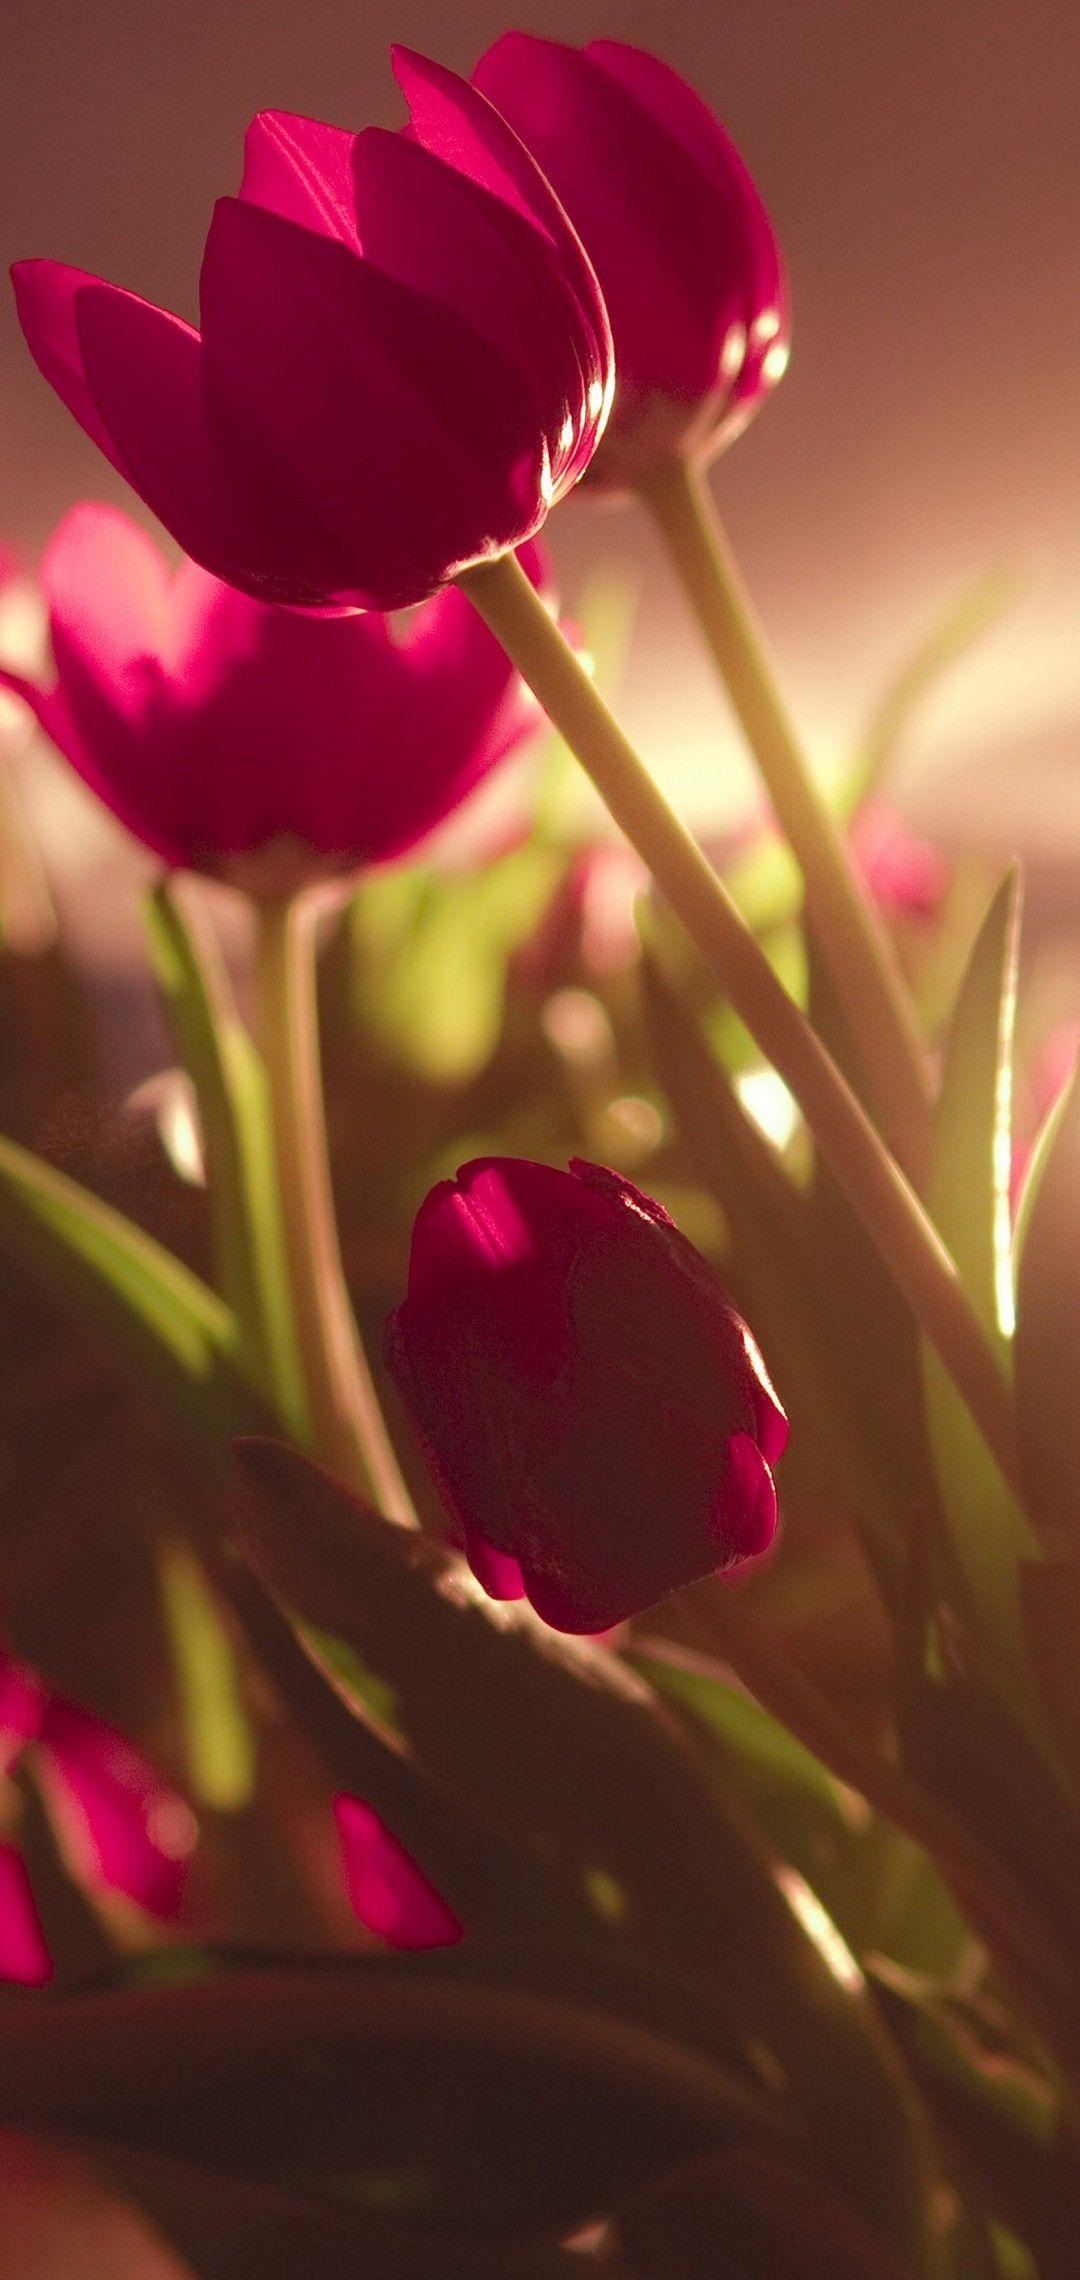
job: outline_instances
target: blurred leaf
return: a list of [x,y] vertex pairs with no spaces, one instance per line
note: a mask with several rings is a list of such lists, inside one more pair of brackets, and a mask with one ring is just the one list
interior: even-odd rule
[[1034,1513],[1053,1541],[1080,1548],[1080,1407],[1076,1395],[1076,1358],[1080,1348],[1080,1075],[1075,1072],[1055,1111],[1026,1184],[1022,1227],[1018,1234],[1017,1311],[1014,1364],[1021,1460]]
[[[872,1239],[826,1166],[817,1157],[807,1196],[811,1274],[827,1314],[823,1332],[846,1403],[872,1439],[881,1476],[891,1484],[893,1523],[891,1543],[867,1539],[877,1577],[888,1599],[894,1604],[912,1511],[935,1509],[935,1482],[926,1435],[919,1338],[912,1312],[884,1265]],[[809,949],[811,1021],[861,1098],[865,1082],[843,1014],[821,961],[811,943]]]
[[238,1674],[232,1644],[198,1562],[183,1545],[175,1542],[163,1546],[159,1560],[161,1592],[173,1648],[180,1694],[189,1784],[196,1801],[221,1811],[236,1811],[250,1801],[255,1777],[255,1743],[240,1696]]
[[801,1743],[709,1663],[661,1640],[644,1640],[635,1647],[632,1663],[653,1686],[697,1721],[717,1741],[735,1788],[780,1855],[800,1872],[857,1953],[872,1948],[902,1954],[925,1967],[950,1967],[971,1948],[970,1935],[935,1867],[908,1838],[874,1817],[861,1799],[845,1789]]
[[0,2120],[201,2164],[218,2174],[347,2203],[372,2219],[413,2226],[485,2236],[556,2238],[673,2164],[731,2141],[731,2094],[724,2074],[700,2055],[602,2012],[441,1973],[417,1958],[407,1966],[321,1963],[227,1973],[181,1987],[0,2000],[4,2051]]
[[238,1366],[236,1322],[229,1309],[196,1276],[153,1239],[85,1189],[6,1138],[0,1137],[0,1242],[33,1275],[43,1289],[82,1324],[110,1341],[174,1410],[221,1435],[257,1418],[260,1406],[245,1387]]
[[353,950],[353,998],[362,1018],[388,1054],[436,1082],[463,1081],[480,1070],[494,1049],[502,1019],[507,956],[537,923],[561,869],[561,857],[532,839],[482,866],[464,873],[432,870],[376,871],[356,891],[347,919]]
[[[740,1785],[751,1802],[763,1807],[767,1823],[777,1808],[790,1818],[789,1834],[796,1843],[809,1839],[833,1845],[852,1836],[853,1820],[847,1793],[813,1754],[746,1694],[698,1658],[659,1640],[636,1645],[629,1659],[650,1685],[690,1714],[712,1736],[739,1769]],[[795,1863],[806,1872],[805,1861]]]
[[[858,1987],[834,1967],[774,1878],[774,1864],[716,1772],[644,1686],[608,1650],[548,1632],[527,1609],[492,1606],[461,1571],[413,1538],[376,1521],[295,1452],[260,1442],[243,1449],[246,1495],[240,1542],[267,1586],[306,1624],[344,1639],[395,1693],[401,1731],[421,1772],[480,1823],[497,1828],[556,1877],[565,1892],[588,1897],[604,1930],[612,1968],[655,1988],[671,2030],[788,2086],[789,2096],[825,2170],[869,2208],[917,2260],[922,2251],[927,2155],[916,2110]],[[831,2051],[827,2090],[821,2078],[820,2052]],[[421,1863],[437,1883],[437,1864]]]
[[633,2260],[642,2257],[645,2269],[675,2280],[909,2280],[910,2270],[814,2173],[787,2157],[744,2147],[714,2156],[661,2180],[620,2213],[620,2234]]
[[[1011,1076],[1020,908],[1019,876],[1012,871],[995,894],[971,954],[949,1033],[927,1190],[927,1205],[986,1335],[1008,1368],[1012,1303],[1009,1186],[1011,1155]],[[1018,1603],[1019,1562],[1039,1550],[1028,1523],[937,1355],[924,1349],[928,1425],[953,1571],[961,1586],[963,1607],[988,1648],[1016,1678],[1024,1676],[1026,1661]]]
[[1076,2142],[1068,2135],[1056,2090],[1009,2041],[1009,2016],[882,1964],[877,1976],[882,1998],[945,2137],[960,2150],[965,2169],[974,2172],[992,2213],[1031,2247],[1041,2280],[1073,2280],[1077,2237],[1080,2232],[1080,2164]]
[[306,1402],[290,1304],[265,1068],[239,1017],[218,946],[196,910],[185,912],[183,885],[167,878],[153,889],[146,905],[146,923],[154,967],[182,1060],[195,1089],[206,1163],[216,1276],[222,1297],[235,1316],[242,1345],[287,1429],[306,1440]]
[[582,2280],[582,2262],[573,2252],[534,2243],[489,2242],[421,2232],[380,2219],[359,2208],[286,2189],[267,2179],[251,2180],[171,2156],[90,2143],[97,2164],[143,2206],[194,2265],[200,2280],[303,2280]]
[[954,663],[963,658],[985,632],[1000,619],[1014,595],[1014,582],[1002,565],[985,570],[947,604],[884,693],[863,734],[858,755],[841,788],[836,804],[841,815],[850,816],[876,787],[890,768],[920,709]]

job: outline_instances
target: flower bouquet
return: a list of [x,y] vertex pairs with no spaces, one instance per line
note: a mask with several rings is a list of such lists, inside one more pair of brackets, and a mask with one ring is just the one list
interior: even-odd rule
[[[78,423],[182,551],[179,561],[116,509],[75,505],[39,566],[51,664],[0,654],[12,742],[30,720],[153,861],[143,977],[162,1013],[156,1066],[119,1102],[103,1015],[8,782],[0,826],[0,1201],[5,1479],[0,1546],[0,2210],[25,2272],[167,2275],[547,2280],[1072,2280],[1080,2215],[1080,1564],[1077,1553],[1080,1111],[1066,1046],[1033,1066],[1013,1119],[1019,883],[959,873],[912,839],[886,802],[887,764],[922,690],[993,614],[995,582],[973,588],[900,678],[831,798],[806,762],[717,514],[707,472],[783,376],[788,292],[774,230],[743,160],[703,102],[658,59],[609,40],[578,50],[511,33],[465,79],[411,52],[394,56],[408,125],[353,133],[280,112],[253,121],[239,191],[214,208],[200,277],[201,329],[57,260],[20,262],[14,285],[29,350]],[[637,498],[654,522],[764,784],[762,811],[722,845],[698,845],[608,708],[614,665],[591,626],[562,620],[540,533],[594,495]],[[583,823],[575,769],[600,793]]]

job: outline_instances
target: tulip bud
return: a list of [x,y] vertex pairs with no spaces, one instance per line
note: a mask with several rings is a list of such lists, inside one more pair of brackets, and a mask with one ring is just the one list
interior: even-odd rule
[[[283,892],[320,874],[343,872],[402,853],[427,836],[536,725],[539,709],[492,636],[457,589],[433,597],[398,628],[377,613],[330,619],[274,607],[235,591],[187,560],[172,574],[154,542],[115,509],[85,502],[65,517],[45,553],[41,576],[58,679],[49,691],[0,668],[0,681],[23,696],[60,750],[114,814],[166,863],[225,876],[253,891]],[[542,587],[545,564],[531,545],[521,555],[529,576]]]
[[595,266],[611,322],[618,382],[612,416],[589,476],[590,481],[631,486],[672,453],[714,451],[738,434],[787,367],[789,322],[787,290],[780,252],[765,208],[738,150],[697,94],[658,58],[616,41],[598,40],[581,49],[513,32],[500,39],[481,59],[473,80],[516,130],[550,180]]
[[616,1174],[578,1161],[566,1172],[521,1160],[492,1158],[475,1161],[428,1195],[414,1228],[407,1297],[387,1326],[387,1362],[418,1431],[461,1544],[479,1580],[495,1598],[527,1596],[543,1619],[565,1632],[598,1632],[643,1609],[674,1588],[765,1551],[776,1530],[776,1500],[770,1465],[783,1452],[788,1427],[752,1337],[711,1270],[658,1205]]

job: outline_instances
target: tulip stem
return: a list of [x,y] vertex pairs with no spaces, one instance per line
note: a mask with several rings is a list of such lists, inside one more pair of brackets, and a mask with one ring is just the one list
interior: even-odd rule
[[777,816],[803,875],[806,919],[846,1017],[881,1126],[899,1163],[918,1187],[930,1152],[932,1093],[928,1061],[905,984],[881,920],[852,863],[842,833],[807,762],[771,670],[760,625],[721,524],[704,471],[676,457],[641,481],[639,494],[654,519],[762,775]]
[[1010,1389],[960,1283],[956,1267],[907,1181],[820,1039],[777,978],[716,873],[654,782],[515,558],[507,555],[462,573],[459,582],[595,785],[613,818],[636,849],[745,1025],[799,1103],[821,1155],[864,1224],[915,1317],[947,1369],[1006,1479],[1020,1494]]
[[415,1514],[384,1422],[351,1307],[341,1257],[328,1156],[319,1051],[315,960],[318,897],[303,893],[261,901],[256,905],[258,1025],[268,1078],[286,1262],[315,1454],[348,1488],[376,1503],[384,1515],[415,1526]]

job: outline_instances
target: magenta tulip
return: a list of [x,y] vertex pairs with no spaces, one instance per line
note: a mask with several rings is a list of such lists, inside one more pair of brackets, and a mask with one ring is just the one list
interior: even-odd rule
[[14,273],[21,323],[40,369],[100,448],[197,563],[255,597],[317,608],[396,608],[423,598],[467,566],[515,548],[538,531],[550,507],[583,473],[607,418],[612,381],[609,325],[593,271],[551,188],[498,112],[466,82],[427,59],[397,50],[394,68],[411,110],[408,133],[348,132],[289,114],[265,113],[250,127],[241,195],[217,202],[201,270],[201,333],[129,292],[51,260],[20,263]]
[[[155,544],[115,509],[85,503],[65,518],[46,552],[41,572],[58,678],[50,692],[0,671],[0,681],[24,696],[57,746],[119,819],[169,865],[204,869],[276,891],[319,872],[343,871],[400,853],[424,837],[536,725],[539,710],[488,631],[456,588],[434,597],[393,629],[379,614],[330,619],[273,607],[242,595],[188,561],[171,573]],[[535,583],[543,578],[539,552],[530,545],[522,557]]]
[[[191,1811],[114,1726],[49,1689],[24,1667],[0,1653],[0,1774],[27,1750],[64,1858],[73,1875],[90,1890],[118,1892],[163,1921],[177,1915],[197,1830]],[[8,1870],[12,1890],[18,1879]]]
[[340,1842],[346,1888],[353,1913],[366,1929],[396,1949],[421,1950],[457,1944],[462,1936],[462,1925],[374,1810],[360,1799],[342,1793],[335,1798],[334,1811]]
[[786,1445],[787,1425],[753,1340],[710,1268],[656,1203],[612,1172],[578,1161],[566,1172],[518,1159],[476,1160],[428,1195],[415,1224],[407,1296],[387,1327],[387,1359],[472,1568],[492,1597],[526,1596],[550,1625],[567,1632],[598,1632],[643,1609],[677,1586],[764,1552],[776,1531],[776,1498],[770,1467]]
[[669,67],[647,53],[611,40],[594,41],[582,50],[516,32],[502,37],[482,58],[473,80],[515,128],[551,181],[595,265],[611,321],[618,383],[612,418],[589,480],[631,485],[658,461],[675,453],[713,451],[737,435],[787,366],[789,318],[783,263],[768,215],[741,156],[704,102]]

